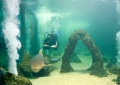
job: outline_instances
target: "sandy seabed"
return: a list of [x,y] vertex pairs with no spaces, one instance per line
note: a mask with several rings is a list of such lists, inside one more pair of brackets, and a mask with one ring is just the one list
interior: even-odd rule
[[75,71],[74,72],[66,73],[60,73],[61,61],[53,65],[53,67],[56,67],[57,69],[51,72],[51,74],[49,76],[36,78],[34,79],[30,79],[30,81],[31,81],[33,85],[117,85],[115,81],[114,83],[112,80],[117,78],[117,75],[111,74],[110,74],[106,77],[99,77],[92,75],[91,76],[89,71],[86,71],[86,69],[90,67],[92,62],[92,60],[91,56],[88,56],[80,55],[79,59],[80,58],[82,62],[83,63],[71,63],[71,65]]

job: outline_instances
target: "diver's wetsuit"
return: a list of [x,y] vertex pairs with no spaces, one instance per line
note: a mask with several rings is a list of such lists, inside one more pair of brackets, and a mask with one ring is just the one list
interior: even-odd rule
[[[52,45],[56,45],[56,41],[58,44],[57,39],[57,35],[56,34],[52,34],[51,36],[50,34],[51,38],[49,38],[47,37],[44,41],[43,45],[45,45],[45,44],[49,46],[43,46],[43,49],[51,49],[51,48]],[[56,49],[57,48],[52,48],[52,49]],[[58,47],[58,46],[57,45],[57,47]]]

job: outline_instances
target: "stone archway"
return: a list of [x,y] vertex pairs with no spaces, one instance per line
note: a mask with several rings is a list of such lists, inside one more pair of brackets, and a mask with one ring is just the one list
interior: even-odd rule
[[102,76],[100,77],[105,76],[107,76],[107,72],[105,70],[103,66],[102,56],[98,48],[94,43],[92,39],[90,37],[88,33],[82,30],[76,30],[69,38],[68,44],[67,45],[64,51],[64,53],[62,57],[61,74],[62,73],[70,72],[74,71],[72,67],[71,66],[69,61],[70,57],[74,51],[74,50],[79,39],[82,40],[82,41],[88,49],[92,55],[93,61],[92,60],[92,65],[89,69],[91,70],[91,74],[90,72],[91,75]]

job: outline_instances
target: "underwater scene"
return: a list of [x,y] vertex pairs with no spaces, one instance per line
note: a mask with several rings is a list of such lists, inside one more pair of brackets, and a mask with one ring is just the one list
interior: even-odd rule
[[120,85],[120,0],[0,0],[0,85]]

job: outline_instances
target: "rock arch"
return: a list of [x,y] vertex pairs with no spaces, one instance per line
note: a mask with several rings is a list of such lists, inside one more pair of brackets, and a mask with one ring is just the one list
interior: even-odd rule
[[74,71],[70,64],[69,60],[71,55],[72,55],[73,52],[79,39],[82,40],[82,41],[86,46],[92,55],[93,61],[92,60],[92,65],[89,69],[91,70],[91,74],[90,72],[91,75],[102,76],[100,77],[105,76],[107,76],[107,72],[105,70],[103,66],[102,56],[98,48],[94,43],[92,39],[90,37],[88,33],[82,30],[76,30],[69,38],[68,44],[67,45],[64,51],[64,53],[62,57],[61,74],[62,73],[70,72]]

